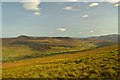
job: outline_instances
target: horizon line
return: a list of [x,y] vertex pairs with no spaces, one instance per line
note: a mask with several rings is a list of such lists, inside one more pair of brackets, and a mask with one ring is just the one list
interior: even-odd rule
[[50,38],[54,37],[52,38],[57,37],[63,37],[76,38],[83,38],[96,37],[102,36],[113,35],[118,35],[119,37],[120,34],[118,33],[112,33],[108,34],[96,35],[83,37],[79,37],[69,36],[38,36],[26,35],[21,35],[15,36],[11,37],[13,36],[9,37],[11,36],[7,37],[0,37],[1,38],[16,38],[21,36],[32,37],[50,37],[48,38],[52,37]]

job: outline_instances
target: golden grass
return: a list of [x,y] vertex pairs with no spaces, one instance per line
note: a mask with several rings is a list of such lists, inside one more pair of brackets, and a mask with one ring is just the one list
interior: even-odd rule
[[90,51],[76,53],[72,54],[68,54],[58,55],[41,58],[36,58],[32,59],[24,60],[13,62],[7,63],[3,63],[3,78],[73,78],[81,80],[79,79],[83,78],[87,79],[94,78],[98,78],[100,79],[107,78],[115,80],[117,79],[118,73],[117,75],[118,69],[118,61],[117,63],[118,57],[118,46],[116,45],[112,46],[102,48],[98,48],[93,50],[88,50]]

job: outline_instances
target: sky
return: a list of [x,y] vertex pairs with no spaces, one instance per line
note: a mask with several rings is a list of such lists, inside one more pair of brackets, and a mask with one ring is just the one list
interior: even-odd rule
[[118,5],[117,3],[99,2],[31,2],[33,3],[27,2],[3,2],[2,5],[2,37],[16,37],[20,35],[34,36],[56,37],[84,37],[97,36],[110,34],[114,34],[118,33]]

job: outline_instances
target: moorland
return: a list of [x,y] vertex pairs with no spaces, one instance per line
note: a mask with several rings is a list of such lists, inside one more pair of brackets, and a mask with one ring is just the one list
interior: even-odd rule
[[93,78],[104,79],[102,78],[111,79],[115,79],[113,80],[120,78],[118,74],[119,72],[119,63],[118,65],[119,57],[118,59],[119,54],[118,43],[119,45],[118,39],[119,35],[115,34],[111,34],[111,35],[98,36],[85,38],[81,38],[61,37],[34,37],[23,35],[19,36],[15,38],[2,38],[2,63],[3,61],[2,68],[2,77],[5,78],[57,78],[64,78],[68,79],[69,78],[74,79],[78,79],[78,80],[83,78],[86,79]]

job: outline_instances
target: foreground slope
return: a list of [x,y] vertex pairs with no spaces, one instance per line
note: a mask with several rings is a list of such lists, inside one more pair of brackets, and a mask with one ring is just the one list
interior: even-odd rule
[[118,73],[119,72],[118,65],[118,55],[119,55],[118,51],[118,47],[117,45],[114,45],[110,46],[101,48],[97,48],[92,50],[90,50],[83,52],[77,52],[73,54],[64,54],[52,56],[45,57],[43,58],[39,58],[24,60],[12,62],[7,63],[3,63],[3,74],[2,72],[3,78],[74,78],[78,79],[83,78],[105,78],[109,79],[110,78],[118,80],[117,79],[119,78]]

